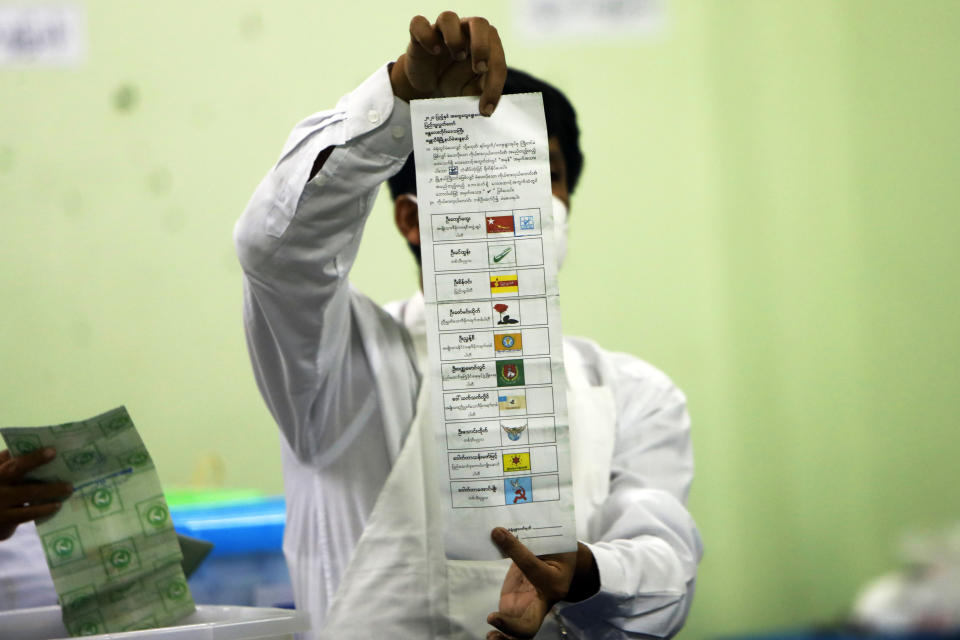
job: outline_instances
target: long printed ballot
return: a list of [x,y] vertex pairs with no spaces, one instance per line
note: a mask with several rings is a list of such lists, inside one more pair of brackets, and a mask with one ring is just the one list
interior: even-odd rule
[[548,143],[541,94],[504,95],[492,118],[479,116],[477,97],[411,101],[429,361],[430,408],[440,451],[442,501],[445,506],[446,556],[453,559],[486,560],[501,557],[488,535],[495,526],[506,527],[537,555],[576,550],[574,511],[570,472],[567,407],[554,242]]

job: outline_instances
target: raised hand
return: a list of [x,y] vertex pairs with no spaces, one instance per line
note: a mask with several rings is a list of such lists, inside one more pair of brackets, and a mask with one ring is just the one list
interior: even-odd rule
[[391,68],[391,82],[395,95],[405,100],[418,98],[480,95],[479,110],[486,117],[493,113],[502,93],[507,71],[503,47],[496,29],[483,17],[461,18],[454,12],[444,11],[432,25],[424,16],[415,16],[409,24],[410,40],[406,51]]
[[487,634],[487,640],[502,640],[514,638],[532,638],[538,631],[545,617],[553,605],[560,600],[578,601],[596,593],[599,588],[599,576],[593,556],[588,547],[580,543],[576,552],[541,556],[536,556],[508,531],[497,527],[490,535],[501,551],[513,560],[502,585],[498,611],[490,614],[487,619],[487,623],[497,628]]

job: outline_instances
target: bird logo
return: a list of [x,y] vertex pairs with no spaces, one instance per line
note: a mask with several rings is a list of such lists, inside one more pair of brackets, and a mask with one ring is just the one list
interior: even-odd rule
[[518,441],[523,433],[527,427],[527,423],[517,426],[513,426],[501,425],[502,428],[506,433],[510,441]]

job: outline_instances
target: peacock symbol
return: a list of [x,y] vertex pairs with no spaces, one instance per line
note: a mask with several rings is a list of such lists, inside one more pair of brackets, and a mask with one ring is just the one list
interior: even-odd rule
[[522,433],[527,427],[527,422],[519,426],[512,427],[504,425],[501,425],[503,430],[507,433],[508,438],[512,441],[516,441],[520,439]]

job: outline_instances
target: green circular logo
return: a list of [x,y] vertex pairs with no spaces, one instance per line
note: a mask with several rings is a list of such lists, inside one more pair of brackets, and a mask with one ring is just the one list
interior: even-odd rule
[[75,597],[69,602],[68,606],[72,608],[81,608],[91,603],[93,596],[89,594],[82,594]]
[[18,454],[22,455],[30,453],[38,449],[38,445],[32,441],[26,440],[19,440],[14,443],[13,449],[14,448]]
[[146,518],[149,523],[155,526],[162,526],[167,520],[168,516],[167,511],[163,506],[158,504],[149,508],[146,513]]
[[72,466],[77,467],[82,467],[91,464],[95,459],[95,454],[90,451],[80,451],[72,456],[70,460]]
[[95,622],[91,621],[81,622],[78,628],[79,635],[83,636],[87,636],[96,635],[100,632],[99,625]]
[[113,567],[119,569],[124,569],[129,565],[132,559],[132,555],[128,549],[117,549],[110,554],[110,562]]
[[108,489],[102,488],[96,490],[91,497],[91,502],[93,506],[100,510],[105,510],[109,509],[113,500],[112,492]]
[[186,595],[187,591],[186,584],[181,581],[176,581],[169,585],[166,590],[166,597],[172,600],[180,600]]
[[69,557],[73,553],[75,546],[74,539],[64,536],[56,539],[53,543],[52,548],[56,556],[60,558],[64,558]]

